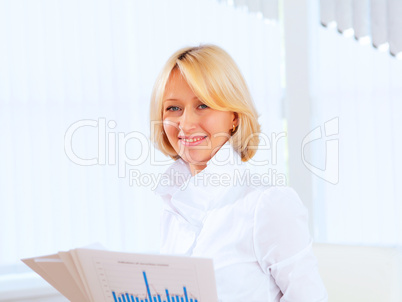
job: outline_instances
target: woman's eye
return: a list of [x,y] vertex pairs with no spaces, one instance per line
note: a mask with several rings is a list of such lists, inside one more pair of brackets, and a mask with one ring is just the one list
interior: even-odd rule
[[170,106],[165,110],[168,111],[176,111],[180,110],[180,108],[176,106]]
[[206,104],[203,104],[199,105],[199,108],[204,109],[209,108]]

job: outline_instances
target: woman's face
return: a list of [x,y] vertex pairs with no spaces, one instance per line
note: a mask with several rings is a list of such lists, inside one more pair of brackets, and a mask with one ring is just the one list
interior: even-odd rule
[[215,110],[208,107],[199,100],[185,80],[178,69],[174,69],[166,86],[163,101],[163,124],[164,130],[170,143],[174,149],[183,160],[189,164],[193,176],[206,167],[206,164],[220,148],[224,144],[228,141],[232,131],[233,125],[237,126],[237,120],[236,115],[232,112]]

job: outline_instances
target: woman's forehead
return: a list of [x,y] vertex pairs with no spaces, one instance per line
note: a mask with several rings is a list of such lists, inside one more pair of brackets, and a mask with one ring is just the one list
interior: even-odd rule
[[176,71],[172,71],[171,76],[170,76],[165,88],[164,94],[163,101],[167,100],[182,99],[182,98],[191,99],[197,98],[195,94],[185,79],[178,70]]
[[187,83],[179,68],[175,67],[170,73],[167,83],[166,82],[166,87],[170,86],[179,82],[185,82]]

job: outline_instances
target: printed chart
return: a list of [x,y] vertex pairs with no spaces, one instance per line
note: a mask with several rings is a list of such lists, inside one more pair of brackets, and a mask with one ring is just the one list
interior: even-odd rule
[[[136,257],[115,259],[111,259],[100,257],[92,258],[93,266],[96,271],[100,285],[103,291],[104,300],[110,302],[210,302],[204,297],[216,294],[212,265],[211,262],[210,271],[211,275],[209,277],[200,269],[205,262],[197,263],[195,259],[185,259],[188,261],[183,261],[178,257],[172,257],[173,261],[163,261],[167,259],[172,260],[166,256],[153,256],[153,259],[136,259]],[[201,274],[213,281],[200,286],[202,282]],[[209,290],[211,293],[202,293],[203,289],[211,287],[211,283],[213,288]]]
[[183,292],[181,295],[177,293],[175,294],[169,291],[169,289],[165,289],[165,294],[157,293],[153,295],[151,294],[150,283],[149,285],[148,280],[145,270],[143,273],[144,281],[146,288],[147,294],[147,298],[139,298],[139,295],[131,293],[121,293],[119,294],[112,290],[113,297],[115,302],[174,302],[199,302],[195,297],[194,299],[188,296],[187,289],[184,285],[183,287]]

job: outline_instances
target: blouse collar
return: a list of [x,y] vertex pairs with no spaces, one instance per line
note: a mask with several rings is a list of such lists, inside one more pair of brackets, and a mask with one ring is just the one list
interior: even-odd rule
[[241,157],[233,148],[228,141],[220,149],[211,160],[207,161],[207,167],[193,177],[187,163],[180,159],[173,163],[164,174],[154,193],[163,196],[169,209],[179,214],[186,220],[194,225],[201,225],[205,215],[210,210],[222,207],[236,200],[237,192],[241,186],[234,186],[245,171],[245,164],[241,162]]

